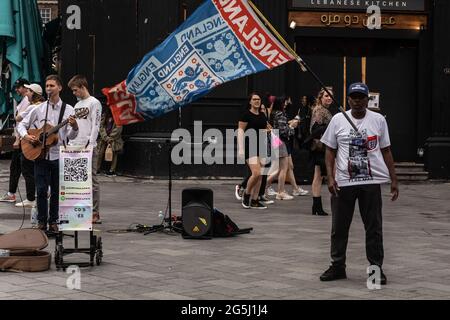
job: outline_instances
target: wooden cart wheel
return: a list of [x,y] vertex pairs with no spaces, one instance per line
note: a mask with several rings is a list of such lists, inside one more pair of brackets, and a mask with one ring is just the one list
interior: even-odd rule
[[103,255],[102,246],[102,242],[101,237],[99,237],[97,238],[96,249],[96,264],[99,265],[101,264]]

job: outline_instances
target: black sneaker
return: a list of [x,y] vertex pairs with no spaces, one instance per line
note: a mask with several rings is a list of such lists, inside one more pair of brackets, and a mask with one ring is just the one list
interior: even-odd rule
[[380,283],[381,285],[385,285],[387,284],[387,280],[386,276],[383,271],[384,270],[381,270]]
[[323,281],[330,281],[342,279],[346,279],[347,278],[345,268],[343,267],[339,267],[331,266],[320,276],[320,280]]
[[249,209],[250,207],[250,196],[252,195],[248,194],[245,194],[245,191],[242,198],[242,205],[244,208]]
[[259,201],[257,200],[252,200],[251,203],[251,209],[267,209],[267,207]]

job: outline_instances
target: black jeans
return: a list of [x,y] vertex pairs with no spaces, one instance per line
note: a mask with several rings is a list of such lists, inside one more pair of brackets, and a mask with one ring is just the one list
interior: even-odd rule
[[[58,219],[59,201],[58,197],[59,193],[59,160],[35,160],[35,178],[37,190],[37,198],[38,220],[40,224],[51,224],[57,223]],[[47,217],[48,207],[47,196],[48,198],[48,189],[49,185],[51,190],[49,217]]]
[[14,149],[12,152],[10,167],[9,188],[9,192],[14,194],[17,192],[18,184],[20,178],[21,172],[21,150],[19,149]]
[[21,158],[21,167],[22,175],[24,176],[26,188],[26,195],[28,200],[30,201],[34,201],[35,199],[36,185],[35,187],[34,165],[34,161],[29,160],[25,158],[22,153]]
[[355,207],[356,199],[358,199],[359,208],[365,229],[366,237],[366,253],[368,261],[372,265],[382,266],[384,256],[382,230],[382,206],[381,189],[379,184],[370,184],[368,185],[359,185],[355,186],[341,187],[337,197],[332,195],[331,199],[332,219],[331,246],[331,251],[332,265],[338,267],[345,267],[348,238],[349,231],[352,220]]

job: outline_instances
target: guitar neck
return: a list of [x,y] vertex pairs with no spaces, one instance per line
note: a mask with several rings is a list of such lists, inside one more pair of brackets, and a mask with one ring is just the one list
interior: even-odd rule
[[49,135],[50,135],[57,132],[60,128],[66,125],[69,121],[69,119],[67,119],[61,122],[61,123],[50,129],[47,133]]

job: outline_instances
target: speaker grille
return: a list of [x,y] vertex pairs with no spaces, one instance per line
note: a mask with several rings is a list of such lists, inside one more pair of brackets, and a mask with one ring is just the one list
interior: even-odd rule
[[192,237],[201,237],[209,234],[212,226],[211,215],[211,210],[206,204],[199,202],[192,202],[183,207],[182,216],[184,232],[188,235]]

